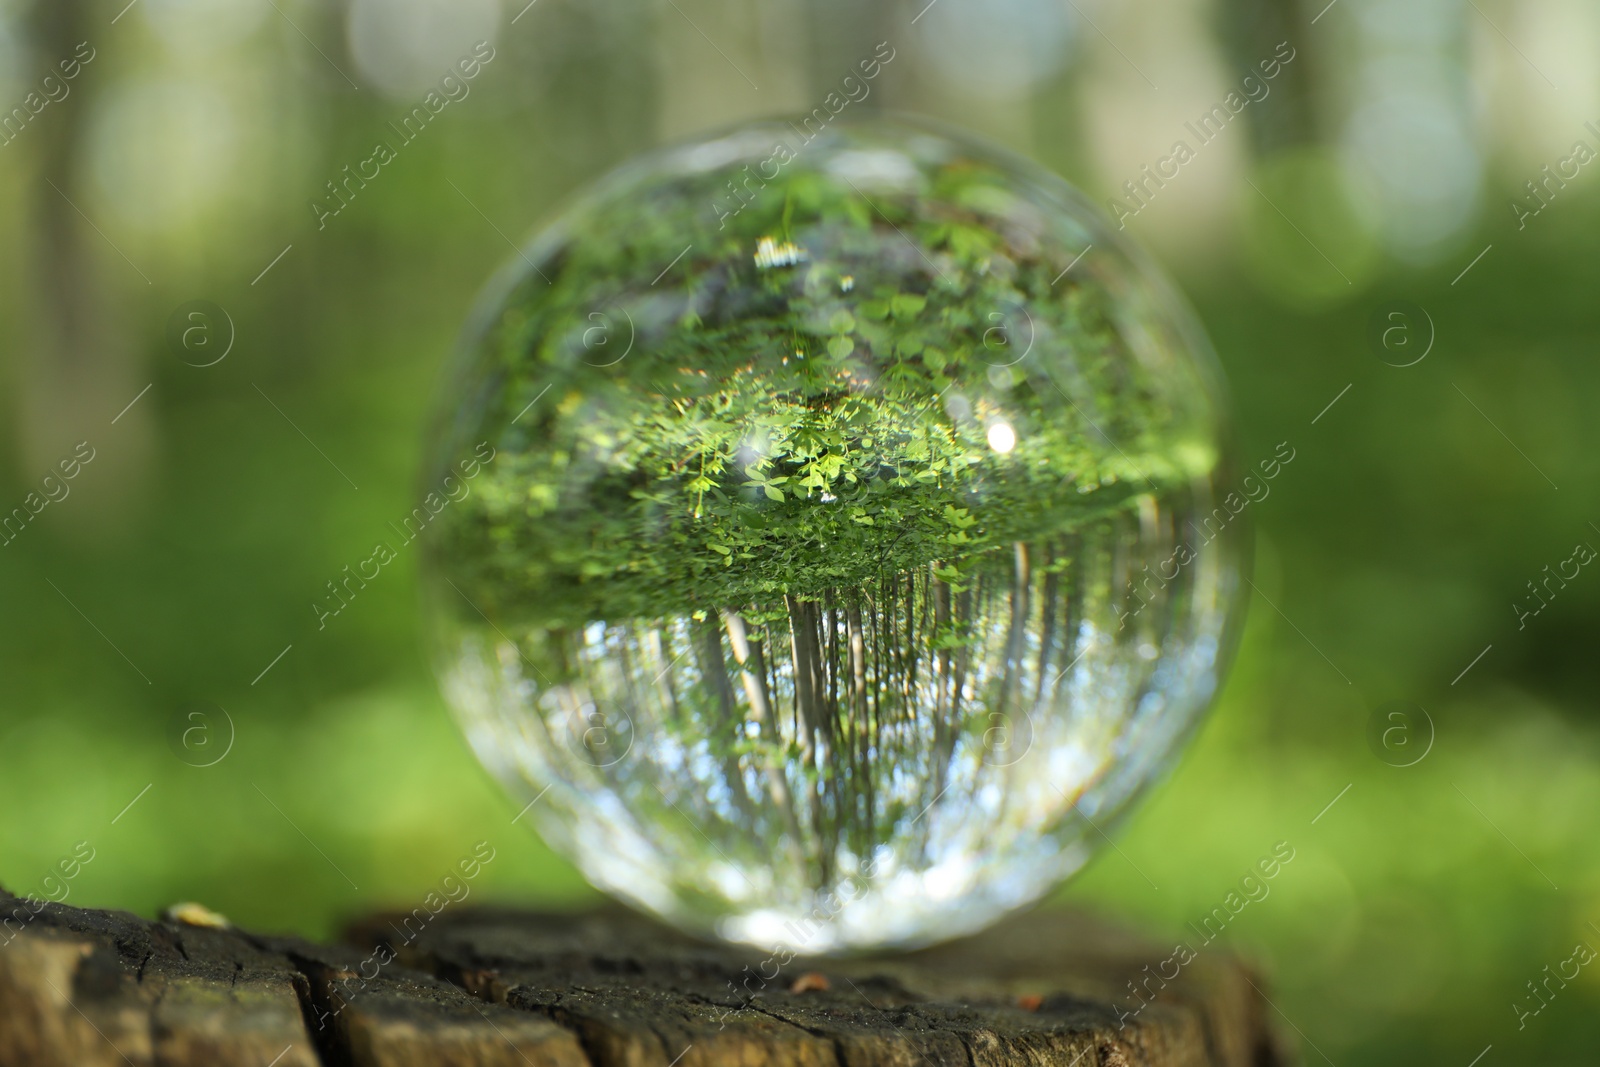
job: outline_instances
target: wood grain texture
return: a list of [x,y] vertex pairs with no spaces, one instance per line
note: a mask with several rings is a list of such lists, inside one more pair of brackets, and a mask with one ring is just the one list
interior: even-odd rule
[[[0,890],[0,1067],[318,1067],[1013,1067],[1275,1067],[1288,1061],[1273,1033],[1259,979],[1223,953],[1203,953],[1163,986],[1151,976],[1168,953],[1078,915],[1047,910],[1015,917],[976,937],[897,957],[813,960],[693,941],[619,908],[564,916],[480,908],[374,916],[351,925],[342,944],[331,945],[23,901]],[[1157,991],[1147,1004],[1130,992],[1129,982]]]

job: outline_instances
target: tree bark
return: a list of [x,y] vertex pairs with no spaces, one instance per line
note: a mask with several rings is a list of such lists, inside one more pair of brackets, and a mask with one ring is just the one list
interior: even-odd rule
[[[1011,920],[970,939],[908,955],[844,960],[789,960],[786,954],[697,943],[619,908],[557,916],[452,905],[425,919],[380,915],[355,923],[338,946],[26,901],[0,893],[0,1025],[0,1067],[320,1067],[502,1067],[763,1067],[898,1067],[1212,1065],[1219,1067],[1271,1067],[1287,1062],[1269,1027],[1261,981],[1225,953],[1204,951],[1161,989],[1148,978],[1170,954],[1078,916],[1050,910]],[[1145,1006],[1129,990],[1140,982],[1154,991]]]

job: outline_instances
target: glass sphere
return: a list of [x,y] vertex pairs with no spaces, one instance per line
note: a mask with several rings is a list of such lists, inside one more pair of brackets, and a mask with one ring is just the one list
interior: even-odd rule
[[1162,770],[1211,700],[1233,643],[1245,532],[1229,470],[1217,375],[1202,332],[1166,282],[1070,186],[1032,163],[916,123],[758,124],[627,164],[584,194],[513,259],[483,305],[445,396],[431,480],[442,506],[431,525],[425,579],[441,684],[476,754],[528,806],[526,817],[596,885],[694,932],[801,953],[922,944],[973,930],[1040,896],[1084,864],[1134,798]]

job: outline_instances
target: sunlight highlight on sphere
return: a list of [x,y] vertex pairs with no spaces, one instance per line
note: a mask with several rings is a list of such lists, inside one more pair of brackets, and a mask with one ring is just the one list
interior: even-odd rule
[[1036,166],[918,125],[841,123],[807,139],[789,124],[758,125],[631,163],[600,182],[514,257],[484,302],[443,398],[430,473],[442,509],[429,527],[424,567],[430,629],[444,693],[479,758],[505,783],[544,837],[600,887],[699,934],[813,952],[925,943],[970,931],[1038,898],[1084,863],[1111,821],[1166,767],[1214,694],[1233,644],[1243,527],[1225,508],[1228,441],[1205,340],[1176,296],[1072,188]]
[[987,439],[990,447],[999,453],[1004,454],[1010,453],[1016,445],[1016,437],[1015,432],[1009,424],[1004,422],[997,422],[990,427],[987,434]]

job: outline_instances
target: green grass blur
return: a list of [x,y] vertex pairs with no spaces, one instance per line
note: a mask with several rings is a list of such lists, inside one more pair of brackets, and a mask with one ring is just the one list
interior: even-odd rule
[[[482,773],[446,714],[421,651],[414,554],[405,554],[320,633],[310,602],[416,504],[421,435],[443,364],[480,286],[520,238],[569,192],[657,139],[640,109],[636,67],[605,53],[571,54],[519,79],[524,54],[508,42],[471,101],[448,114],[320,233],[304,204],[402,106],[352,95],[315,65],[276,75],[318,82],[281,116],[263,103],[269,175],[173,239],[109,231],[153,282],[146,287],[103,247],[94,269],[116,295],[101,312],[129,350],[132,388],[76,417],[98,457],[0,557],[0,883],[29,892],[83,839],[97,856],[70,885],[69,903],[152,914],[177,900],[199,900],[248,926],[324,935],[362,909],[414,902],[480,839],[498,849],[476,892],[513,903],[577,906],[594,893],[513,817],[518,809]],[[1231,383],[1242,460],[1253,463],[1287,440],[1297,456],[1250,511],[1257,533],[1256,585],[1241,653],[1215,712],[1171,776],[1061,899],[1123,917],[1159,940],[1184,937],[1278,841],[1297,850],[1264,899],[1243,909],[1218,944],[1259,961],[1308,1063],[1466,1063],[1492,1042],[1497,1062],[1592,1063],[1600,968],[1586,969],[1521,1029],[1513,1006],[1581,940],[1600,948],[1600,721],[1593,688],[1600,577],[1585,571],[1522,631],[1510,604],[1578,542],[1598,543],[1600,371],[1593,235],[1600,230],[1600,194],[1576,184],[1537,226],[1518,233],[1498,210],[1461,238],[1460,253],[1424,270],[1385,264],[1313,312],[1281,299],[1243,236],[1172,267],[1206,324]],[[0,160],[6,394],[20,398],[41,302],[53,297],[33,266],[30,222],[43,198],[36,157]],[[173,307],[199,297],[224,306],[238,328],[234,351],[203,370],[175,360],[162,335]],[[1366,343],[1368,316],[1397,297],[1423,305],[1438,330],[1429,358],[1407,369],[1382,364]],[[1438,734],[1425,760],[1401,769],[1381,763],[1366,743],[1369,712],[1389,699],[1423,704]],[[226,707],[237,736],[215,767],[186,766],[169,747],[175,720],[196,701]],[[0,507],[19,503],[45,473],[14,431],[0,436]],[[1060,145],[1039,153],[1072,178],[1095,184],[1082,154]],[[106,52],[104,76],[138,77],[139,42]],[[109,420],[147,381],[155,385],[118,424]],[[1489,242],[1494,249],[1455,286],[1450,279]],[[250,280],[289,243],[292,251],[256,284]]]

